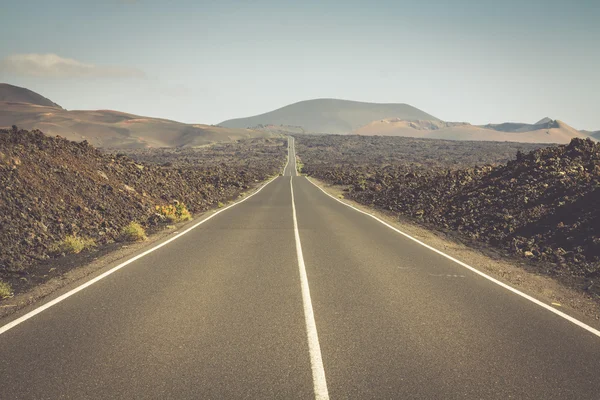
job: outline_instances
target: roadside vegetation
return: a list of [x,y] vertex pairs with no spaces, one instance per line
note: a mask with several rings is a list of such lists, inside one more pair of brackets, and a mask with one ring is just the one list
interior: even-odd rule
[[303,164],[301,159],[297,156],[296,157],[296,165],[298,174],[302,174],[302,171],[304,167],[304,164]]
[[139,223],[135,222],[131,222],[123,228],[121,234],[121,239],[124,241],[135,242],[142,241],[146,241],[147,237],[145,230]]
[[7,283],[2,281],[0,281],[0,299],[11,297],[13,293],[12,292],[11,286]]
[[90,238],[83,237],[73,234],[67,236],[62,240],[54,245],[54,252],[60,254],[62,253],[67,254],[77,254],[87,249],[93,248],[97,246],[95,240]]
[[170,222],[181,222],[191,220],[192,218],[191,214],[185,205],[185,204],[175,201],[174,204],[161,206],[156,206],[157,213],[166,218]]

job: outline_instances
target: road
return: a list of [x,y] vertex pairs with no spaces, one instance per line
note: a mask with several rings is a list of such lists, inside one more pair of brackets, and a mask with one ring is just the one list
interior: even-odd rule
[[290,162],[283,173],[256,194],[210,218],[184,234],[75,293],[63,292],[69,296],[33,316],[39,303],[0,323],[0,368],[0,399],[106,398],[205,399],[251,398],[256,399],[475,399],[594,399],[600,391],[600,337],[397,233],[376,220],[338,202],[295,172],[293,139],[290,139]]

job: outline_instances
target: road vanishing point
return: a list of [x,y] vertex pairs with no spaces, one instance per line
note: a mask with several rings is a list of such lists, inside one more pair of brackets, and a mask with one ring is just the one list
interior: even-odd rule
[[240,202],[201,217],[186,228],[106,268],[88,280],[69,287],[0,321],[0,399],[505,399],[600,399],[600,337],[596,330],[490,278],[430,248],[326,194],[304,176],[297,176],[293,138],[289,138],[289,161],[283,173]]

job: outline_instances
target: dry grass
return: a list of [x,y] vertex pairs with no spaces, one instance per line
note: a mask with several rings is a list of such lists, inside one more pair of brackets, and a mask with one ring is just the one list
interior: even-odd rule
[[167,218],[171,222],[180,222],[187,221],[192,219],[191,214],[187,208],[183,203],[176,201],[173,205],[160,206],[156,206],[156,211],[161,215]]
[[135,242],[139,241],[143,241],[147,239],[146,233],[143,227],[139,223],[135,222],[131,222],[126,226],[122,228],[121,235],[121,239],[125,241]]
[[2,299],[7,298],[12,296],[12,289],[10,285],[9,284],[2,281],[0,281],[0,299]]
[[64,239],[58,243],[54,246],[54,251],[58,253],[77,254],[86,249],[96,247],[96,243],[94,239],[82,237],[75,235],[69,235]]

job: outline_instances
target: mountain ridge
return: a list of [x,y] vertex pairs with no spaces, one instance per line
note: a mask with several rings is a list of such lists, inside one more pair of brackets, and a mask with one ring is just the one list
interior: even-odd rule
[[296,133],[321,133],[424,137],[435,139],[501,141],[552,143],[566,143],[575,137],[589,137],[600,141],[600,132],[578,131],[563,122],[546,117],[533,124],[508,122],[499,124],[473,125],[466,122],[446,122],[405,103],[373,103],[327,98],[300,101],[269,112],[245,118],[230,119],[217,125],[187,124],[162,118],[145,117],[113,110],[66,110],[50,100],[28,89],[4,83],[0,85],[0,128],[15,125],[25,129],[38,129],[50,135],[59,135],[71,140],[81,141],[85,140],[98,147],[194,147],[222,141]]
[[133,148],[148,147],[192,147],[227,141],[257,137],[271,137],[273,133],[254,130],[225,128],[202,124],[187,124],[162,118],[146,117],[114,110],[66,110],[50,100],[30,90],[7,84],[0,84],[0,127],[7,128],[14,125],[27,130],[37,129],[51,136],[58,135],[67,139],[77,141],[85,140],[97,147]]
[[353,131],[353,134],[369,136],[396,136],[450,140],[485,141],[536,143],[554,143],[565,144],[570,142],[572,138],[579,138],[584,139],[590,136],[580,132],[561,121],[555,120],[550,123],[545,123],[536,125],[517,123],[491,124],[477,126],[466,123],[439,122],[435,124],[394,119],[385,119],[373,122]]
[[420,120],[439,121],[439,119],[425,112],[405,103],[372,103],[330,98],[320,98],[297,102],[265,113],[248,117],[231,119],[222,122],[217,125],[232,128],[246,128],[261,125],[271,125],[300,126],[310,133],[347,133],[374,120],[393,117],[411,120]]
[[63,109],[63,108],[49,99],[37,93],[26,88],[21,87],[5,83],[0,83],[0,102],[22,103],[26,103],[41,106],[58,108]]

